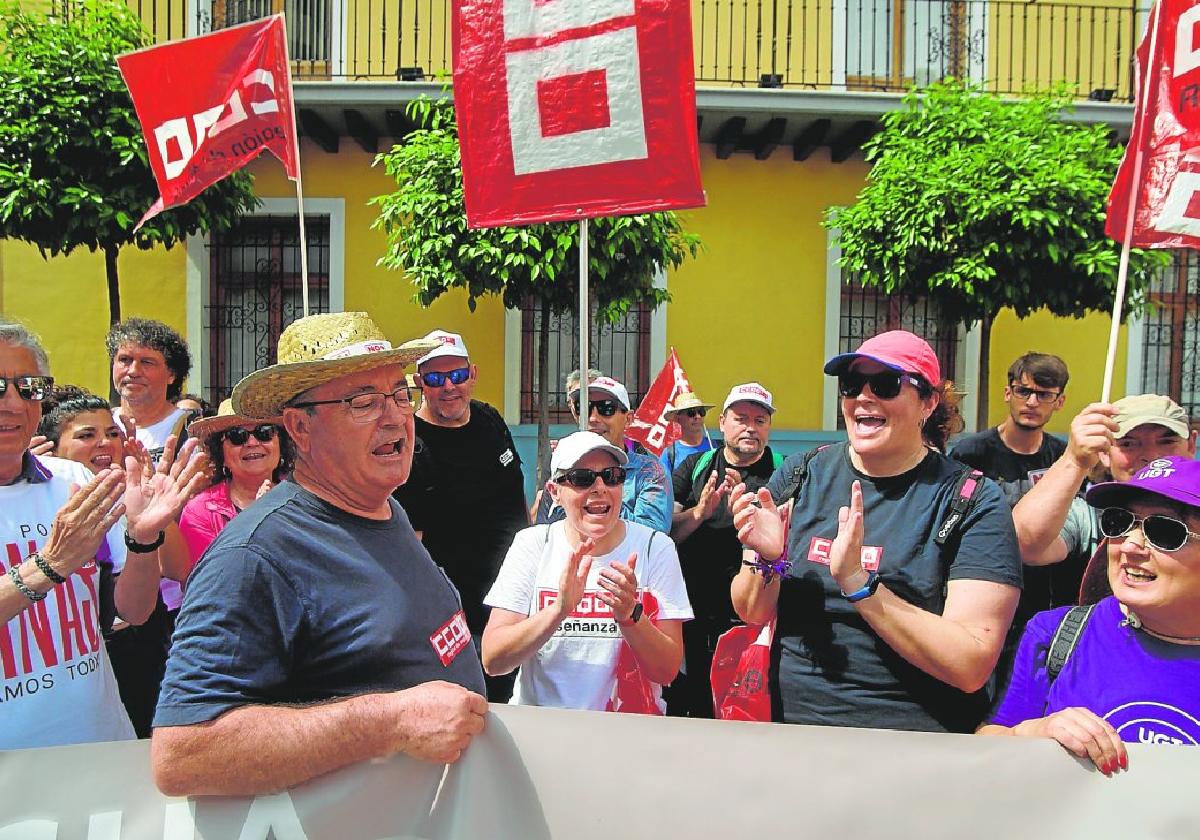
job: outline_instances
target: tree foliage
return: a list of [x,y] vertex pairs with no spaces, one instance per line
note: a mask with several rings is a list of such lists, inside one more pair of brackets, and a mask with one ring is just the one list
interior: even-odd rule
[[[417,99],[408,109],[420,128],[376,159],[397,182],[397,191],[372,199],[380,213],[372,226],[386,231],[389,245],[379,264],[406,272],[416,289],[415,299],[427,306],[450,288],[465,288],[472,311],[478,298],[488,294],[501,294],[506,307],[517,308],[531,296],[557,313],[575,309],[578,299],[578,223],[568,222],[469,230],[464,209],[461,163],[453,106],[448,100]],[[684,231],[675,213],[665,213],[594,219],[589,226],[589,286],[598,304],[598,318],[612,322],[636,303],[647,302],[652,308],[668,301],[668,293],[652,284],[656,267],[674,268],[698,252],[699,238]]]
[[152,44],[138,17],[120,0],[72,0],[53,4],[52,11],[41,3],[25,8],[14,2],[0,3],[0,236],[31,242],[46,256],[66,254],[81,246],[111,255],[114,267],[116,250],[131,243],[142,249],[181,242],[190,234],[227,228],[257,203],[248,173],[236,173],[208,189],[189,204],[163,212],[135,233],[133,228],[158,195],[141,129],[129,95],[115,62],[116,55]]
[[[1011,307],[1020,318],[1044,306],[1056,315],[1079,317],[1090,311],[1112,308],[1120,247],[1104,236],[1105,202],[1121,156],[1106,127],[1067,123],[1061,116],[1071,108],[1071,94],[1064,88],[1008,102],[962,82],[948,81],[907,95],[903,109],[884,115],[882,132],[863,148],[872,165],[866,186],[852,207],[831,210],[824,224],[836,231],[843,267],[858,274],[863,283],[891,293],[932,295],[946,318],[965,324],[989,321],[1001,308]],[[1134,293],[1134,309],[1153,272],[1167,263],[1166,253],[1134,250],[1130,261],[1129,286]]]

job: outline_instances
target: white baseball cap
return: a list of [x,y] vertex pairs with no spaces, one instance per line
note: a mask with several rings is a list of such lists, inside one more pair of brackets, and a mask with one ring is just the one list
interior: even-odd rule
[[588,384],[587,388],[600,390],[608,394],[617,400],[626,411],[630,410],[630,401],[627,389],[623,384],[613,378],[605,376],[601,376],[591,380]]
[[439,330],[435,330],[424,336],[423,340],[439,342],[439,346],[422,356],[417,362],[418,366],[439,357],[450,356],[469,358],[469,354],[461,335]]
[[571,434],[559,441],[554,451],[551,462],[551,474],[555,475],[573,468],[585,456],[594,451],[603,451],[613,455],[619,465],[624,466],[628,464],[628,458],[624,450],[612,444],[597,433],[589,431],[580,431]]
[[750,401],[763,406],[772,415],[776,410],[773,404],[773,397],[770,391],[757,382],[751,382],[733,387],[723,404],[723,411],[728,409],[732,404],[742,401]]

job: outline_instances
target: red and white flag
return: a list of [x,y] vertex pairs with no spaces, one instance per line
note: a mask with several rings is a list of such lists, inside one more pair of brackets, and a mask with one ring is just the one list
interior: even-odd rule
[[283,164],[292,181],[299,177],[294,107],[283,14],[278,14],[254,22],[122,55],[116,59],[131,95],[148,147],[150,161],[161,195],[139,222],[139,226],[165,209],[188,202],[218,180],[246,165],[264,151],[270,150]]
[[630,418],[624,436],[640,443],[656,455],[661,455],[665,448],[680,438],[681,431],[677,423],[666,419],[665,412],[680,394],[692,390],[673,347],[666,361],[638,408]]
[[1127,226],[1127,212],[1132,205],[1134,216],[1130,247],[1151,248],[1200,247],[1200,4],[1195,0],[1159,0],[1138,50],[1138,100],[1133,120],[1133,131],[1108,199],[1106,233],[1115,241],[1124,242]]

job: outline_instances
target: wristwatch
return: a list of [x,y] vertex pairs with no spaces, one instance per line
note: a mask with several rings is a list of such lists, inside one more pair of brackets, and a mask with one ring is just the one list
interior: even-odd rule
[[880,583],[879,575],[875,572],[871,570],[864,585],[859,589],[851,593],[841,592],[844,598],[851,603],[856,603],[869,597],[875,593]]
[[622,621],[618,620],[617,623],[623,626],[627,626],[635,624],[640,620],[644,612],[642,601],[636,602],[629,619]]

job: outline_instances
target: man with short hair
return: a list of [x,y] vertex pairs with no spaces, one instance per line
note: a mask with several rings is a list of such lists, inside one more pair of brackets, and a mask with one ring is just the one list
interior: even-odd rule
[[[472,636],[481,639],[490,610],[482,604],[518,531],[529,525],[520,457],[505,421],[494,407],[471,398],[479,370],[470,360],[463,336],[436,329],[424,338],[439,345],[417,361],[417,375],[423,398],[415,419],[416,441],[411,477],[392,494],[404,508],[413,527],[435,561],[458,588]],[[514,674],[487,678],[489,701],[506,702],[512,694]]]
[[0,569],[0,649],[4,700],[0,726],[0,750],[129,739],[135,734],[120,697],[102,637],[117,610],[128,621],[139,624],[151,614],[157,599],[161,532],[199,487],[198,469],[164,462],[155,474],[143,476],[141,470],[104,469],[94,476],[83,464],[47,455],[35,456],[27,448],[41,418],[41,403],[52,385],[47,355],[36,337],[19,324],[0,318],[0,537],[8,546]]
[[725,444],[720,449],[691,454],[679,464],[673,475],[674,514],[671,535],[677,544],[684,578],[696,618],[684,625],[685,662],[683,671],[666,693],[669,715],[713,718],[713,702],[710,677],[713,654],[718,637],[738,622],[730,597],[730,584],[741,568],[742,549],[728,504],[729,490],[743,482],[751,493],[764,486],[783,459],[768,447],[774,406],[772,394],[758,382],[734,386],[725,400],[719,423]]
[[[951,447],[950,456],[980,471],[999,485],[1012,508],[1065,451],[1066,442],[1043,431],[1054,413],[1063,406],[1069,373],[1065,362],[1056,355],[1029,352],[1015,360],[1009,368],[1004,397],[1010,415],[998,426],[981,432],[959,436]],[[1026,578],[1026,593],[1031,582]]]
[[[573,417],[578,421],[580,411],[587,410],[588,429],[599,434],[615,446],[624,448],[629,456],[620,517],[666,533],[670,533],[672,502],[671,484],[658,459],[627,442],[624,435],[631,406],[627,389],[622,383],[607,375],[589,378],[586,409],[582,407],[578,371],[567,377],[568,402]],[[537,509],[536,524],[549,524],[563,518],[563,510],[555,505],[549,493],[543,493]]]
[[690,455],[713,450],[715,448],[705,428],[704,421],[707,411],[715,406],[701,400],[695,392],[685,391],[679,394],[664,412],[666,419],[679,425],[681,432],[680,438],[665,447],[659,458],[668,476],[672,476],[678,465]]
[[409,478],[415,440],[414,395],[403,369],[437,346],[420,340],[393,348],[365,312],[311,315],[288,326],[280,337],[277,364],[246,376],[231,395],[236,414],[260,420],[280,415],[297,453],[293,475],[232,520],[213,542],[190,577],[155,721],[151,758],[158,787],[170,795],[248,795],[279,791],[352,763],[400,752],[438,763],[454,762],[482,727],[487,709],[482,671],[456,590],[430,557],[391,493]]

